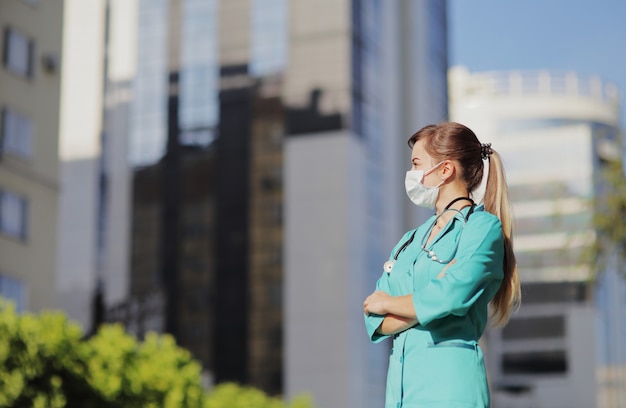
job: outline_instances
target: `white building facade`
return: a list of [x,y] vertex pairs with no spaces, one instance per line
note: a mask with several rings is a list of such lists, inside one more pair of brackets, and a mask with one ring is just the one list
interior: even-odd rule
[[[623,364],[623,353],[608,356],[605,351],[613,346],[613,341],[603,335],[609,324],[624,327],[623,299],[619,319],[609,322],[603,304],[607,302],[606,295],[594,296],[595,289],[599,295],[606,284],[605,273],[595,270],[582,256],[595,238],[592,223],[591,201],[597,191],[597,182],[604,162],[621,156],[620,131],[620,95],[614,85],[594,77],[545,71],[469,73],[464,67],[454,67],[449,74],[451,120],[465,124],[474,130],[482,142],[490,142],[503,158],[515,217],[514,246],[522,282],[522,306],[504,329],[493,329],[486,335],[488,368],[495,404],[499,407],[614,407],[625,384],[610,384],[604,378],[607,367]],[[597,271],[600,278],[597,286],[589,283]]]

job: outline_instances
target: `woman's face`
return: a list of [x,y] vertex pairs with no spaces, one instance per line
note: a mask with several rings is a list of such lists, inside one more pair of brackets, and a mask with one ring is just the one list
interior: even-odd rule
[[424,147],[424,140],[418,140],[413,147],[411,157],[411,170],[423,170],[425,173],[422,183],[427,187],[433,187],[437,185],[441,182],[441,178],[438,174],[438,168],[434,168],[441,162],[436,162],[434,158],[427,153]]

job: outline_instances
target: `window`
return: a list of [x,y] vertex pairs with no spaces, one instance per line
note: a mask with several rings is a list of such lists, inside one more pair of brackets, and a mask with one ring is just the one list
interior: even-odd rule
[[502,360],[502,370],[504,374],[566,374],[568,371],[568,361],[566,352],[563,350],[552,350],[548,351],[525,352],[505,353]]
[[33,73],[33,55],[34,43],[27,36],[11,28],[6,28],[4,34],[4,39],[3,62],[5,67],[9,70],[17,74],[27,78],[31,78]]
[[32,155],[32,143],[33,125],[30,119],[6,108],[1,111],[0,146],[0,151],[10,153],[25,158],[30,158]]
[[502,331],[502,338],[505,340],[513,340],[547,338],[564,338],[566,329],[565,317],[562,314],[557,316],[544,316],[522,317],[518,317],[511,319],[507,325]]
[[6,276],[0,275],[0,296],[14,303],[16,311],[20,312],[24,310],[25,302],[25,287],[23,283],[19,280],[11,278]]
[[268,75],[283,70],[287,62],[288,42],[288,5],[286,0],[253,0],[251,11],[251,28],[250,33],[251,55],[250,68],[253,75],[258,76]]
[[218,43],[215,39],[218,31],[218,0],[186,0],[183,7],[183,16],[180,82],[180,103],[179,124],[185,132],[181,138],[182,144],[195,145],[207,145],[214,139],[213,130],[219,119],[219,103],[218,99],[219,85],[219,70]]
[[9,236],[23,240],[26,238],[27,216],[27,203],[26,199],[13,193],[4,190],[0,190],[0,232]]

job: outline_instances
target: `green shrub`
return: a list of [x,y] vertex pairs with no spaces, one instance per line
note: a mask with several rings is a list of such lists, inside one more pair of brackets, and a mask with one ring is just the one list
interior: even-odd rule
[[120,324],[103,324],[95,335],[85,341],[79,326],[59,312],[44,312],[38,315],[27,313],[17,314],[12,304],[0,300],[0,407],[22,407],[45,408],[68,407],[93,408],[157,408],[312,408],[310,399],[305,396],[298,397],[288,404],[255,388],[229,383],[220,384],[208,393],[202,386],[200,365],[187,350],[178,346],[172,336],[150,333],[142,342],[126,333]]

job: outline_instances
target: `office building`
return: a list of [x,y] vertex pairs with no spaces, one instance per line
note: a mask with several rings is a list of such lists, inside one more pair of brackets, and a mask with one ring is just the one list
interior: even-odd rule
[[285,314],[285,389],[288,395],[310,391],[320,407],[375,407],[383,405],[389,344],[370,345],[363,327],[362,301],[373,289],[391,248],[405,231],[419,224],[427,214],[417,211],[406,198],[403,175],[410,165],[410,152],[405,141],[421,126],[447,120],[447,24],[445,2],[424,2],[331,1],[317,2],[295,1],[290,3],[290,38],[284,92],[287,109],[284,176],[285,202],[284,290]]
[[[569,72],[521,71],[471,73],[461,66],[450,70],[450,118],[472,128],[482,142],[491,142],[504,161],[515,220],[514,246],[522,282],[522,306],[504,329],[490,330],[486,338],[488,367],[495,404],[502,406],[572,407],[617,406],[610,402],[624,385],[604,378],[607,367],[623,363],[623,357],[608,354],[617,339],[602,335],[613,325],[624,328],[623,303],[621,318],[608,321],[606,302],[606,271],[598,270],[581,256],[595,240],[591,200],[598,192],[599,173],[609,160],[621,160],[620,123],[620,95],[610,82]],[[592,282],[594,275],[600,278],[595,286]]]
[[150,329],[170,332],[202,362],[207,375],[215,382],[232,381],[254,385],[272,394],[282,393],[281,215],[282,195],[282,104],[276,93],[280,88],[275,47],[286,40],[279,31],[257,35],[255,29],[266,29],[267,18],[284,25],[286,2],[274,1],[262,7],[243,1],[190,1],[143,1],[139,3],[138,59],[130,129],[130,161],[134,167],[130,291],[128,300],[109,311],[109,318],[125,321],[131,331],[141,334]]
[[[138,59],[131,118],[130,159],[135,168],[131,278],[131,295],[152,285],[157,298],[149,321],[174,335],[201,359],[214,382],[235,381],[259,387],[272,394],[312,394],[317,407],[382,405],[389,345],[370,346],[363,324],[361,301],[373,289],[389,250],[403,233],[426,215],[410,207],[402,186],[410,152],[405,142],[420,126],[447,119],[447,32],[445,2],[323,1],[213,0],[139,1],[138,22]],[[184,166],[193,157],[207,162],[205,181],[193,184],[203,208],[192,210],[191,197],[183,194],[191,169]],[[209,218],[199,225],[214,238],[195,244],[182,231],[190,210]],[[207,297],[208,306],[182,290],[192,271],[185,269],[190,257],[202,258],[196,271],[207,279],[190,284]],[[209,308],[204,316],[205,333],[191,317],[201,307]],[[204,340],[192,345],[189,333],[193,328]],[[156,188],[149,195],[141,180]]]

